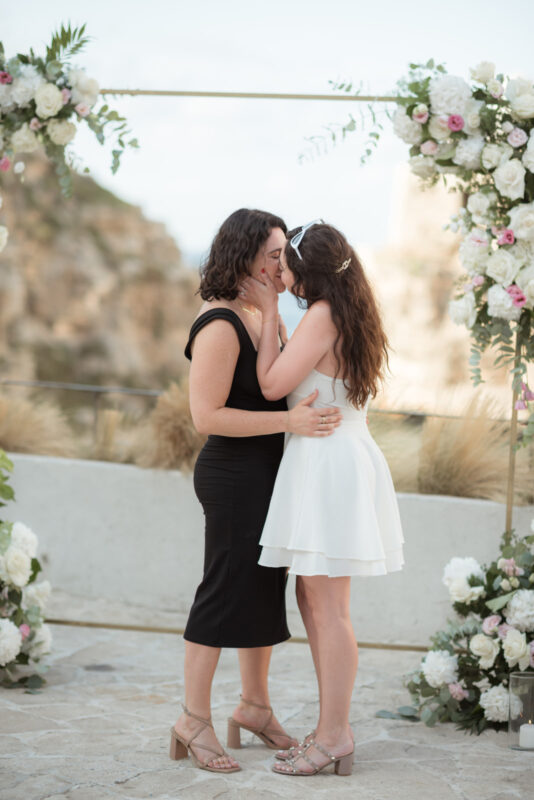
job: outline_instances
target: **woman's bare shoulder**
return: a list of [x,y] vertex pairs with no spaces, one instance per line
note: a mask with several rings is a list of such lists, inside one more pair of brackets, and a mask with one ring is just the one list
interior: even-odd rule
[[199,318],[203,314],[210,310],[217,308],[226,308],[230,310],[233,310],[231,302],[223,299],[219,300],[212,300],[204,301],[197,314],[195,320]]

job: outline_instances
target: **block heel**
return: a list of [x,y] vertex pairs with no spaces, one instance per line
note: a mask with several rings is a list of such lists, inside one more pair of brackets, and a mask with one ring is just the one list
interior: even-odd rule
[[241,727],[232,717],[228,718],[227,737],[227,747],[233,749],[241,749],[241,738],[240,733]]

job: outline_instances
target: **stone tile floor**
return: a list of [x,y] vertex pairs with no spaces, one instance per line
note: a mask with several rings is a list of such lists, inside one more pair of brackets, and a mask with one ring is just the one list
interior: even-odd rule
[[[419,664],[420,652],[362,649],[351,718],[356,738],[356,757],[352,777],[324,773],[308,779],[277,776],[270,771],[272,753],[248,734],[243,749],[233,753],[239,756],[244,771],[221,777],[192,767],[189,761],[172,762],[168,757],[168,732],[177,715],[182,686],[183,641],[176,635],[53,625],[54,644],[45,690],[34,695],[18,690],[0,690],[0,800],[104,800],[108,798],[202,800],[270,800],[282,798],[326,797],[374,800],[524,800],[534,797],[534,754],[508,750],[506,735],[489,732],[474,738],[445,725],[430,729],[421,724],[375,718],[376,710],[405,704],[409,699],[402,686],[401,675]],[[293,734],[301,737],[313,727],[317,712],[315,679],[307,645],[290,642],[275,648],[272,665],[271,692],[279,716]],[[236,651],[224,651],[215,681],[213,717],[221,739],[225,734],[226,720],[239,694]]]

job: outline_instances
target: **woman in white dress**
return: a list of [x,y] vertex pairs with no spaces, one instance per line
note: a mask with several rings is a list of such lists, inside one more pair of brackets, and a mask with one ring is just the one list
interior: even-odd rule
[[350,617],[350,576],[376,576],[403,568],[403,537],[395,493],[389,469],[383,455],[368,431],[366,418],[369,399],[376,395],[387,364],[387,341],[374,295],[357,255],[340,231],[320,220],[290,232],[280,257],[283,283],[308,309],[281,353],[278,344],[278,293],[265,272],[261,281],[248,277],[241,286],[241,297],[262,310],[262,325],[257,364],[258,383],[268,401],[288,395],[289,408],[315,389],[319,392],[314,407],[341,407],[344,420],[332,436],[319,440],[296,435],[288,436],[261,539],[262,551],[259,564],[273,568],[285,566],[296,576],[297,599],[309,639],[319,687],[320,711],[317,727],[297,748],[279,752],[273,770],[285,775],[311,775],[333,763],[337,774],[350,774],[355,746],[349,722],[350,703],[357,669],[358,649]]

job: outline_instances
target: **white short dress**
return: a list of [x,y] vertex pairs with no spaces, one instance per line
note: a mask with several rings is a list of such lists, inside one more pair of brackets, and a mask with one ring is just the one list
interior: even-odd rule
[[292,434],[287,436],[284,454],[280,465],[260,542],[262,549],[259,564],[268,567],[288,567],[291,575],[326,575],[330,577],[382,575],[402,569],[404,541],[396,496],[389,468],[381,451],[369,432],[366,420],[368,402],[364,409],[357,409],[347,400],[347,391],[341,378],[333,382],[332,378],[313,370],[287,398],[290,409],[315,389],[319,391],[314,407],[339,406],[344,420],[330,437],[308,437]]

